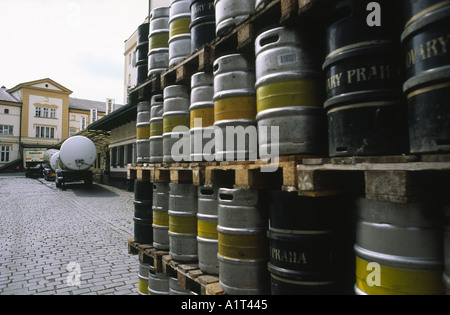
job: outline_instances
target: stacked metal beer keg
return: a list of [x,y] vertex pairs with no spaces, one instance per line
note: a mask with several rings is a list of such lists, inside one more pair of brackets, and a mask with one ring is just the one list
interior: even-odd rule
[[190,94],[187,87],[183,85],[173,85],[165,88],[164,91],[164,103],[163,126],[163,161],[167,163],[172,162],[190,161],[190,135],[189,131],[190,123],[190,114],[189,110],[190,102]]
[[159,163],[163,162],[163,122],[164,102],[162,94],[152,95],[151,103],[150,134],[149,142],[150,160],[151,163]]
[[[216,127],[215,142],[215,157],[217,161],[244,160],[251,158],[257,159],[257,137],[256,128],[246,128],[249,127],[256,127],[256,99],[255,82],[254,63],[249,62],[242,54],[231,54],[220,57],[213,64],[214,78],[214,126]],[[248,138],[245,136],[237,137],[235,131],[242,131],[247,130],[250,132]],[[255,130],[254,134],[250,133]]]
[[[354,272],[353,240],[347,231],[353,231],[351,222],[352,222],[351,204],[342,197],[299,197],[297,193],[273,191],[269,211],[269,226],[268,235],[270,247],[270,259],[268,267],[271,274],[271,294],[276,295],[315,295],[350,294],[353,289],[353,282],[348,280]],[[336,204],[345,209],[345,213],[340,213],[336,208]]]
[[138,103],[137,110],[137,125],[136,123],[137,130],[136,153],[136,159],[137,163],[145,163],[150,162],[150,142],[149,138],[150,134],[150,102],[146,101]]
[[138,28],[137,34],[138,38],[137,40],[136,55],[137,80],[137,85],[144,83],[147,79],[148,69],[148,64],[149,42],[149,23],[142,23]]
[[168,45],[169,37],[169,7],[160,7],[152,10],[150,17],[149,45],[148,66],[148,77],[161,73],[169,68],[169,43]]
[[324,105],[328,115],[329,143],[329,153],[331,157],[338,156],[390,155],[406,153],[407,149],[407,135],[406,112],[402,103],[400,80],[400,47],[398,29],[398,2],[388,0],[378,1],[382,8],[381,25],[374,27],[367,23],[368,8],[369,0],[339,0],[332,5],[331,14],[327,21],[326,40],[326,56],[323,67],[326,78],[327,94],[327,99]]
[[198,233],[197,237],[198,245],[198,257],[200,270],[210,274],[219,274],[218,257],[217,259],[218,249],[218,234],[217,230],[218,218],[218,187],[208,187],[200,186],[198,189],[198,211],[197,215],[198,221]]
[[221,36],[235,27],[238,23],[244,19],[250,14],[254,12],[255,8],[255,0],[248,0],[244,1],[238,0],[215,0],[214,3],[215,7],[216,19],[216,36]]
[[[273,155],[275,150],[280,155],[309,154],[320,154],[325,152],[326,146],[326,123],[322,105],[323,98],[322,77],[320,66],[314,43],[315,39],[295,28],[283,27],[277,27],[264,32],[255,39],[256,67],[257,114],[259,138],[259,153],[261,158]],[[274,136],[273,132],[278,132],[278,137]]]
[[190,118],[191,159],[191,161],[198,162],[214,160],[214,150],[207,144],[215,141],[213,136],[214,130],[213,126],[214,122],[214,104],[213,100],[214,92],[214,88],[213,83],[214,79],[212,73],[200,72],[195,74],[191,78]]
[[191,31],[191,52],[193,52],[204,45],[212,41],[215,37],[215,13],[214,0],[191,0],[190,8],[191,16],[190,33]]
[[440,205],[434,202],[426,201],[405,204],[364,199],[360,199],[357,209],[358,214],[356,230],[356,242],[355,246],[356,260],[356,283],[355,290],[357,294],[382,295],[437,295],[445,293],[442,277],[442,273],[444,269],[443,252],[442,218]]
[[249,295],[268,294],[270,290],[270,282],[267,268],[268,256],[267,226],[268,220],[267,205],[262,201],[263,195],[259,190],[221,189],[219,190],[218,223],[217,228],[218,236],[219,284],[227,294],[236,295]]
[[169,65],[170,67],[181,61],[191,53],[191,36],[189,26],[191,21],[190,4],[190,0],[171,0],[170,6],[169,21]]
[[169,192],[170,188],[168,183],[154,183],[153,186],[153,222],[152,226],[153,230],[153,245],[156,249],[161,250],[169,250],[169,239],[168,235],[169,227],[169,217],[168,213],[169,205]]
[[169,216],[169,252],[172,259],[182,262],[194,262],[198,261],[197,228],[197,187],[191,184],[178,184],[170,183],[169,202],[169,208],[168,212]]
[[404,1],[405,27],[402,36],[403,50],[405,61],[405,80],[403,88],[407,100],[408,112],[410,148],[410,153],[427,153],[446,152],[450,151],[450,110],[448,103],[450,96],[450,52],[449,47],[450,21],[450,2],[433,0],[433,1],[419,0],[415,1]]

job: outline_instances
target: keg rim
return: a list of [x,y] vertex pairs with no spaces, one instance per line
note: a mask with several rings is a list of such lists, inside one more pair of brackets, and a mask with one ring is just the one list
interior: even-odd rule
[[[162,6],[153,9],[150,14],[150,21],[155,19],[165,17],[169,17],[169,10],[170,8],[166,6]],[[155,14],[162,12],[167,12],[167,14],[161,15],[157,15],[155,18]]]
[[414,76],[406,81],[403,86],[403,91],[406,93],[419,89],[422,86],[427,86],[435,82],[444,81],[448,81],[450,77],[450,65],[440,67],[436,68],[425,71]]
[[411,257],[398,256],[376,252],[361,247],[357,244],[355,244],[354,249],[356,256],[366,261],[379,263],[383,266],[387,267],[403,269],[407,270],[410,268],[413,270],[443,270],[444,266],[443,260],[435,259],[423,259]]
[[262,76],[256,80],[255,87],[256,91],[259,88],[268,84],[289,81],[302,80],[307,79],[316,80],[320,85],[322,77],[322,73],[318,71],[302,70],[290,70],[288,71],[283,71]]
[[[335,271],[332,267],[331,270],[315,271],[306,271],[308,270],[300,271],[281,267],[269,262],[268,265],[268,270],[271,275],[275,275],[276,277],[280,278],[285,282],[304,285],[333,285],[338,283],[338,280],[319,280],[322,278],[328,279],[332,277],[336,278]],[[314,281],[307,281],[308,277],[309,278]],[[311,274],[311,276],[308,275]]]
[[398,103],[401,103],[401,91],[394,89],[382,89],[378,90],[369,90],[352,92],[348,93],[344,93],[330,98],[325,101],[323,106],[327,111],[334,107],[342,107],[356,104],[365,103],[386,102],[386,101]]
[[337,53],[331,53],[326,57],[325,61],[322,66],[322,70],[325,70],[335,64],[344,60],[352,58],[356,56],[357,57],[368,55],[376,55],[380,53],[383,55],[389,54],[389,52],[394,52],[398,51],[398,46],[395,41],[385,40],[373,40],[375,41],[365,42],[353,44],[347,47],[340,48]]
[[256,119],[231,119],[227,120],[223,120],[217,121],[214,123],[214,127],[219,127],[219,128],[223,126],[225,127],[230,126],[241,126],[241,124],[245,124],[249,126],[254,125],[256,125],[257,122]]
[[449,19],[450,11],[450,5],[448,5],[443,7],[436,10],[430,12],[424,15],[407,26],[401,36],[401,41],[402,43],[409,39],[410,36],[415,36],[415,33],[428,26],[434,23],[440,22],[442,20]]
[[287,116],[301,116],[310,114],[317,115],[321,115],[325,113],[322,107],[312,106],[293,106],[291,107],[284,107],[267,109],[262,111],[257,114],[256,119],[258,121],[271,118]]

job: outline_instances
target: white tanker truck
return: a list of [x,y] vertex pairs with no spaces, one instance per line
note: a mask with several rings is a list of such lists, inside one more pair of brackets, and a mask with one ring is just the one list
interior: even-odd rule
[[59,150],[53,149],[49,149],[51,150],[47,150],[44,154],[44,165],[45,163],[44,170],[44,178],[46,181],[55,180],[56,172],[55,174],[56,168],[57,167],[53,167],[52,162],[52,161],[56,161],[55,158],[55,154],[59,154]]
[[75,136],[66,140],[62,145],[59,152],[53,155],[55,159],[52,164],[56,166],[56,180],[55,178],[56,187],[63,188],[67,182],[82,181],[87,185],[93,184],[93,174],[90,168],[94,163],[97,156],[97,152],[95,144],[88,138],[81,136]]

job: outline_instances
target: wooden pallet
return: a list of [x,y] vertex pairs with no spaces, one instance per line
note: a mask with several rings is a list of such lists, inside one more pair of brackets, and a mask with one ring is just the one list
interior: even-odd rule
[[198,49],[192,54],[186,57],[184,60],[173,66],[161,75],[161,86],[165,87],[178,84],[183,84],[190,88],[191,80],[191,76],[197,72],[212,72],[212,67],[214,59],[213,51],[210,44],[206,44]]
[[155,249],[152,245],[144,244],[137,243],[133,237],[128,240],[128,250],[129,254],[134,255],[138,255],[139,262],[148,263],[154,266],[154,267],[159,273],[162,269],[162,260],[163,256],[167,255],[168,252]]
[[128,240],[128,253],[132,255],[137,255],[140,262],[152,264],[155,268],[155,272],[162,273],[168,276],[177,278],[179,285],[186,289],[199,295],[221,295],[226,294],[215,284],[218,284],[219,280],[218,276],[207,274],[200,270],[198,264],[185,264],[172,259],[167,251],[161,251],[156,249],[150,245],[137,243],[133,237]]
[[224,295],[223,290],[217,288],[219,281],[219,277],[202,272],[197,264],[185,264],[172,259],[170,255],[165,255],[162,259],[162,272],[167,275],[173,277],[177,277],[179,285],[185,289],[190,291],[198,295]]
[[296,167],[306,158],[312,158],[309,156],[299,156],[295,155],[276,158],[274,161],[267,162],[259,160],[253,161],[235,161],[194,163],[168,163],[152,164],[128,165],[128,179],[136,179],[142,181],[160,182],[181,183],[191,183],[196,186],[206,185],[207,186],[216,186],[243,189],[256,189],[281,188],[286,191],[296,191],[298,186],[296,173],[297,171]]
[[307,157],[294,155],[294,156],[279,157],[273,161],[268,162],[259,160],[253,161],[220,162],[218,165],[205,167],[205,186],[232,187],[238,189],[259,189],[280,188],[285,191],[297,191],[297,185],[296,167]]
[[297,167],[298,185],[299,195],[316,197],[330,195],[362,189],[368,199],[383,201],[404,203],[417,201],[428,196],[439,195],[450,186],[450,155],[403,155],[399,156],[361,157],[306,159]]

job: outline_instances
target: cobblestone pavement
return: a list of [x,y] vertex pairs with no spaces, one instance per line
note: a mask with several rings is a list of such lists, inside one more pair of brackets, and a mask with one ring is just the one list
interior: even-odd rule
[[138,275],[139,263],[136,256],[128,254],[127,239],[133,236],[133,193],[108,186],[94,184],[90,189],[78,184],[68,185],[66,192],[56,188],[54,183],[17,176],[0,176],[0,295],[138,295]]

